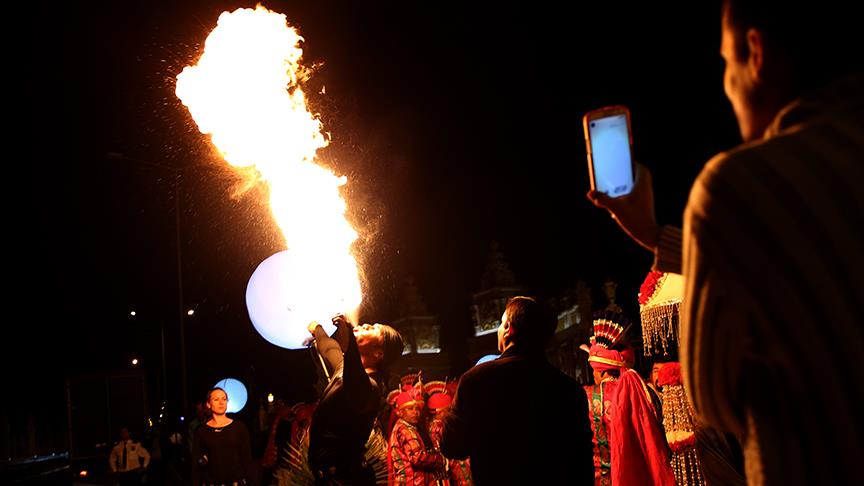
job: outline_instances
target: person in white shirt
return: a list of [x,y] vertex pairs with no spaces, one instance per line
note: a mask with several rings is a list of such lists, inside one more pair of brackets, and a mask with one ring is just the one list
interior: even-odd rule
[[142,484],[144,474],[150,462],[150,455],[140,442],[133,440],[127,427],[121,428],[121,439],[113,448],[109,459],[109,463],[112,473],[119,473],[119,484],[123,485]]

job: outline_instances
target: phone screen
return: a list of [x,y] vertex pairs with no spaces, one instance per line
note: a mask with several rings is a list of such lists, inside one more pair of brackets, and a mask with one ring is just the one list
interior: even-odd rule
[[588,122],[594,177],[596,190],[612,197],[619,197],[630,193],[633,189],[634,181],[627,118],[626,114],[617,114],[606,117],[593,119]]

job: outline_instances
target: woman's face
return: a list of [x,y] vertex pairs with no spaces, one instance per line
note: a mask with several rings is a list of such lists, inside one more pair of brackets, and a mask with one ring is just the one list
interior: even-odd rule
[[228,399],[227,395],[224,391],[220,390],[216,390],[211,392],[207,403],[207,407],[215,414],[220,415],[224,415],[226,412]]

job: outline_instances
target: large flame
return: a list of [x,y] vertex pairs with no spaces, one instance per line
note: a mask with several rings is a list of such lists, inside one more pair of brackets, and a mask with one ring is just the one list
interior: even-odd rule
[[287,22],[285,16],[258,5],[255,9],[239,9],[221,14],[216,27],[207,38],[203,53],[196,66],[187,66],[177,78],[176,94],[188,108],[202,133],[209,134],[213,143],[227,161],[236,168],[254,167],[269,186],[271,212],[285,239],[291,268],[279,271],[290,272],[288,288],[292,295],[283,295],[279,304],[290,311],[290,322],[281,322],[278,326],[303,327],[312,319],[327,323],[334,312],[354,312],[362,300],[357,264],[350,248],[358,235],[345,218],[346,204],[338,190],[347,180],[313,163],[317,150],[327,145],[321,122],[307,110],[304,94],[298,85],[299,73],[303,73],[301,43],[303,39]]

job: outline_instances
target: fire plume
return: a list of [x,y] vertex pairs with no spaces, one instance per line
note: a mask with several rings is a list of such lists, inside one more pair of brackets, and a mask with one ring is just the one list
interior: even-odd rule
[[[285,16],[258,5],[255,9],[239,9],[221,14],[215,28],[206,39],[204,50],[196,65],[185,67],[177,77],[176,94],[188,109],[202,133],[207,134],[224,159],[234,167],[255,175],[268,186],[272,215],[284,237],[287,249],[280,272],[280,292],[290,294],[274,296],[288,311],[288,320],[274,325],[303,329],[312,319],[326,324],[333,313],[355,311],[362,299],[357,263],[350,247],[359,235],[345,218],[346,204],[338,189],[348,181],[315,163],[317,151],[328,144],[321,121],[308,110],[300,82],[306,70],[302,64],[302,36],[287,23]],[[256,320],[250,307],[250,315],[258,331],[272,342]]]

